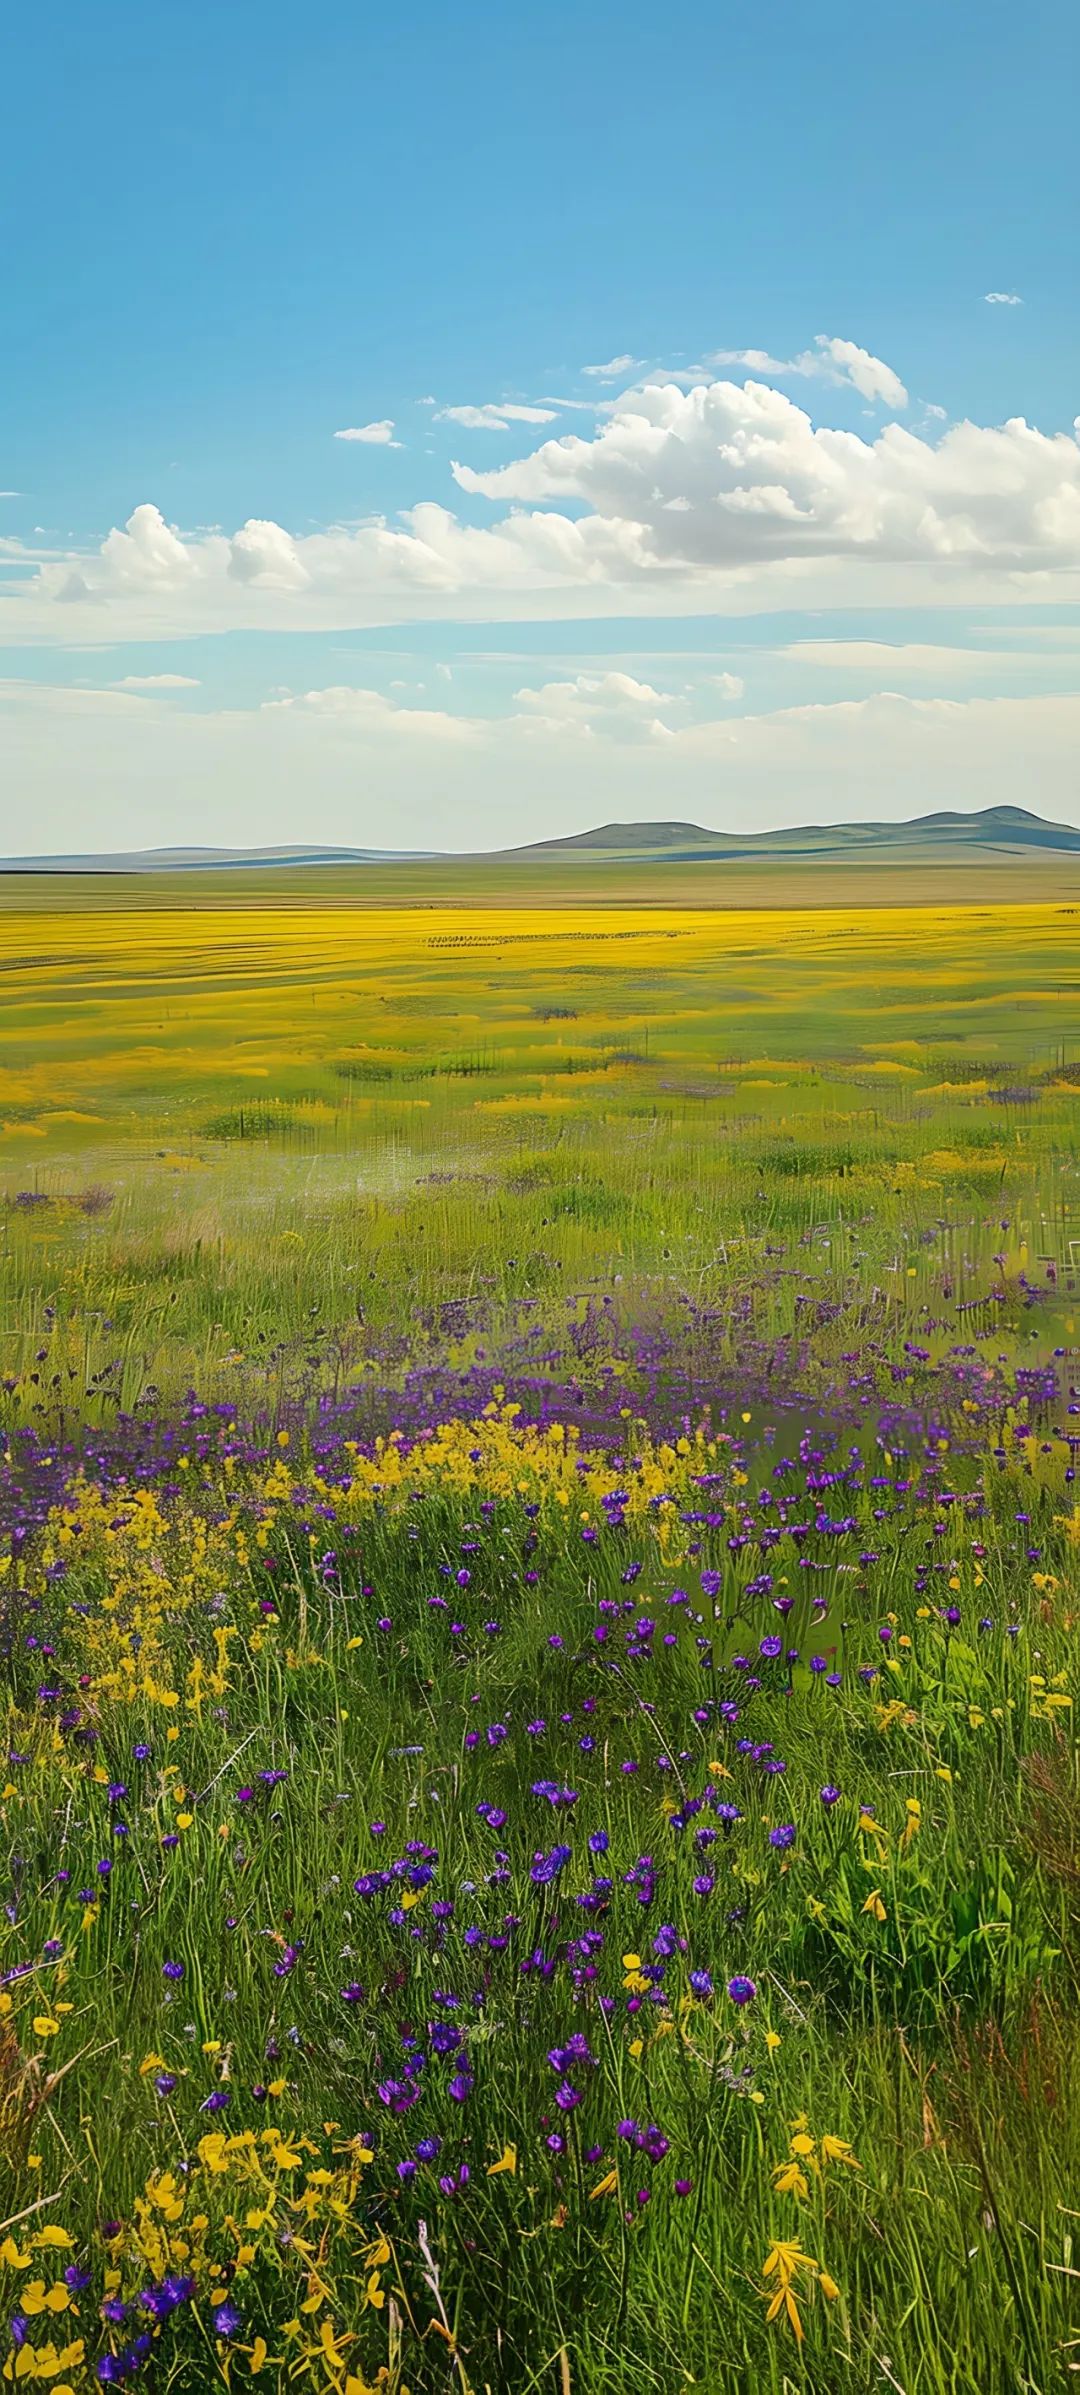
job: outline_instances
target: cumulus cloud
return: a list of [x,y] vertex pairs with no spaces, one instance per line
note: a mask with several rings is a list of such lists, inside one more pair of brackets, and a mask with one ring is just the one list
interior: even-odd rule
[[[233,580],[267,590],[297,591],[309,587],[310,577],[301,557],[299,546],[288,532],[271,520],[250,519],[227,544],[227,573]],[[208,563],[212,553],[208,542],[202,553]],[[132,518],[127,529],[131,533],[136,520]]]
[[153,691],[200,688],[202,684],[198,680],[182,674],[165,672],[146,675],[127,675],[113,682],[110,687],[117,690],[140,691]]
[[[1080,445],[1073,434],[1046,434],[1017,417],[999,426],[888,423],[872,438],[819,422],[775,383],[721,378],[646,383],[613,401],[595,428],[548,438],[499,468],[452,467],[460,490],[498,510],[493,522],[469,522],[437,502],[424,501],[395,517],[297,534],[271,519],[251,519],[235,531],[182,531],[144,502],[92,552],[23,554],[0,592],[0,638],[83,638],[90,609],[111,638],[145,638],[240,625],[324,627],[421,617],[690,612],[792,606],[958,602],[991,596],[1070,598],[1080,587]],[[879,363],[860,351],[837,360],[830,349],[829,370],[874,380]]]
[[[514,516],[493,529],[464,524],[448,510],[429,501],[405,512],[395,527],[381,520],[297,536],[272,520],[250,519],[234,534],[180,535],[151,503],[137,506],[123,529],[113,529],[94,556],[45,562],[39,570],[33,592],[62,609],[134,601],[148,623],[170,619],[270,622],[285,614],[289,620],[348,621],[353,610],[376,617],[425,605],[433,613],[462,593],[483,594],[484,604],[510,592],[525,594],[618,580],[623,535],[598,521],[579,523],[557,512]],[[261,602],[302,601],[295,610]]]
[[896,411],[908,405],[908,392],[898,375],[883,361],[852,341],[819,333],[813,348],[785,361],[773,358],[768,352],[757,349],[715,351],[710,362],[717,365],[743,365],[754,372],[784,378],[797,377],[821,379],[836,386],[849,385],[868,401]]
[[745,684],[743,678],[728,671],[722,671],[706,677],[708,687],[717,691],[724,700],[735,701],[744,696]]
[[822,370],[828,375],[831,369],[839,381],[847,381],[868,401],[881,403],[891,409],[904,409],[909,401],[907,391],[901,380],[889,366],[859,345],[847,340],[820,335],[816,339],[817,353],[822,361]]
[[451,422],[468,429],[506,431],[515,423],[538,425],[557,421],[554,409],[530,404],[506,403],[484,403],[479,405],[444,406],[436,410],[434,420]]
[[1080,563],[1080,447],[1072,436],[1042,434],[1020,417],[995,430],[965,422],[947,429],[936,444],[892,423],[870,443],[855,434],[819,426],[786,395],[764,383],[717,381],[682,390],[668,382],[627,395],[592,438],[570,433],[503,467],[482,473],[458,464],[455,475],[463,490],[506,503],[565,498],[586,505],[642,572],[677,565],[694,571],[827,557],[1037,570]]
[[679,703],[672,693],[662,692],[618,669],[597,674],[583,672],[573,677],[550,681],[536,688],[524,687],[515,693],[515,702],[545,728],[569,729],[591,739],[599,733],[613,738],[670,737],[670,727],[658,716],[657,709]]
[[204,540],[185,540],[164,519],[158,507],[145,502],[135,508],[123,531],[114,527],[101,545],[99,574],[95,579],[80,576],[89,598],[112,582],[121,588],[133,585],[174,589],[198,573],[199,556],[209,544]]
[[983,296],[986,304],[1012,307],[1021,306],[1023,302],[1021,296],[1012,292],[990,291]]
[[335,432],[334,439],[363,444],[399,448],[403,444],[393,439],[395,425],[393,419],[382,419],[357,427],[344,428]]

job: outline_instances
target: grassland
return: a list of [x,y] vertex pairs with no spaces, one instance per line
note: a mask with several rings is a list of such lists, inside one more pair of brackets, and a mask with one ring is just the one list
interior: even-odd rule
[[1080,2363],[1074,2235],[1080,2207],[1080,1780],[1073,1717],[1077,1683],[1080,880],[1069,861],[923,887],[772,870],[758,884],[587,868],[549,878],[230,876],[69,886],[13,879],[0,894],[0,1643],[6,1695],[5,1910],[0,1920],[0,2378],[73,2395],[109,2384],[395,2394],[749,2394],[1052,2395]]
[[43,911],[9,886],[0,1005],[0,1189],[5,1205],[0,1364],[18,1375],[39,1346],[45,1325],[70,1324],[93,1370],[122,1350],[129,1391],[238,1372],[259,1348],[311,1349],[311,1324],[340,1333],[349,1364],[401,1323],[403,1290],[428,1308],[486,1288],[493,1305],[559,1298],[569,1287],[683,1283],[703,1296],[730,1284],[731,1252],[834,1222],[876,1256],[940,1215],[963,1222],[1007,1194],[1031,1248],[1065,1266],[1074,1229],[1080,994],[1075,913],[1068,903],[924,908],[703,908],[387,906],[274,896],[256,908],[187,889],[183,911],[145,882],[117,908],[83,884],[81,906]]

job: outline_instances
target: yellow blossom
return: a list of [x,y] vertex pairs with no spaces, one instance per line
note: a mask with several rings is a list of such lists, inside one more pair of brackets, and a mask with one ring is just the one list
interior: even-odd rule
[[766,2314],[766,2323],[771,2323],[784,2310],[798,2342],[804,2342],[804,2332],[798,2306],[793,2292],[790,2286],[781,2286],[772,2298]]
[[824,2135],[820,2143],[820,2152],[823,2160],[841,2162],[855,2169],[861,2168],[847,2140],[831,2135]]
[[762,2266],[762,2275],[766,2278],[776,2274],[782,2286],[790,2285],[799,2270],[805,2268],[816,2271],[817,2263],[803,2251],[800,2239],[790,2240],[774,2240]]

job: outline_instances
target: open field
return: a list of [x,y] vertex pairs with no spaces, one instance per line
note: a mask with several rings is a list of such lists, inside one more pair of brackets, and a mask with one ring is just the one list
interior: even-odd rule
[[301,902],[223,909],[214,893],[177,910],[152,889],[146,909],[115,911],[85,889],[79,910],[7,911],[0,1002],[0,1191],[5,1199],[0,1362],[15,1375],[66,1332],[93,1373],[123,1354],[127,1394],[188,1379],[232,1393],[236,1375],[337,1334],[336,1374],[377,1358],[408,1312],[484,1297],[499,1339],[525,1299],[542,1313],[579,1288],[691,1292],[703,1301],[731,1290],[734,1252],[757,1259],[776,1238],[855,1238],[878,1276],[939,1217],[963,1225],[975,1275],[982,1269],[982,1217],[1019,1208],[1028,1245],[1063,1268],[1075,1230],[1080,1011],[1076,913],[1070,905],[656,912],[651,909],[392,908]]
[[1080,902],[1080,852],[949,844],[941,841],[883,851],[743,857],[719,861],[652,852],[644,858],[601,851],[533,857],[525,864],[497,856],[319,868],[289,866],[129,874],[0,872],[0,917],[94,912],[150,914],[238,909],[261,912],[269,904],[315,911],[425,909],[440,905],[516,911],[552,907],[647,910],[777,908],[885,907]]
[[7,1709],[0,1973],[0,2267],[10,2328],[0,2378],[82,2395],[95,2386],[546,2395],[753,2395],[1052,2395],[1080,2362],[1080,1776],[1077,1769],[1080,874],[976,866],[926,893],[775,867],[735,906],[706,871],[674,881],[618,867],[464,888],[442,879],[295,876],[4,886],[0,922],[0,1643]]

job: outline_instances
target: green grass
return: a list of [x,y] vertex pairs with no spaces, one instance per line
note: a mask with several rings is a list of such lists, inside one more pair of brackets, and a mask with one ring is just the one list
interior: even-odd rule
[[[0,2372],[82,2395],[149,2322],[154,2348],[133,2384],[414,2395],[708,2390],[710,2395],[1052,2395],[1080,2364],[1080,1919],[1075,1436],[1079,989],[1069,885],[993,879],[874,908],[866,881],[770,868],[735,907],[718,878],[560,866],[539,892],[506,872],[277,878],[4,889],[0,1038],[0,1651],[7,1707],[0,2005],[0,2271],[21,2346],[0,2339]],[[138,2298],[171,2270],[196,2282],[161,2330]],[[460,2021],[467,2091],[430,2046],[433,2022]],[[408,2075],[408,2038],[428,2053],[415,2109],[378,2093]],[[791,2238],[796,2329],[766,2258]],[[438,1851],[430,1883],[409,1887],[410,1840]],[[621,2118],[663,2133],[662,2156],[619,2139]],[[559,1839],[572,1854],[550,1886],[531,1867]],[[548,2063],[580,2031],[592,2059]],[[523,1430],[499,1390],[550,1426]]]
[[[328,1467],[333,1530],[310,1518],[312,1460],[302,1453],[222,1471],[187,1437],[189,1493],[144,1508],[78,1497],[24,1584],[42,1590],[59,1670],[90,1707],[49,1749],[28,1663],[16,1666],[7,1824],[19,1857],[18,1955],[57,1954],[14,1988],[7,2080],[5,2215],[44,2195],[101,2284],[100,2220],[125,2224],[107,2246],[125,2292],[164,2272],[151,2233],[158,2173],[192,2167],[174,2269],[199,2256],[202,2314],[165,2340],[170,2385],[191,2391],[222,2375],[227,2355],[208,2334],[211,2263],[234,2256],[244,2206],[265,2204],[239,2143],[207,2167],[205,2137],[275,2126],[295,2151],[234,2282],[246,2339],[301,2364],[325,2317],[358,2339],[354,2367],[426,2391],[455,2377],[424,2281],[421,2236],[433,2237],[463,2385],[558,2385],[561,2352],[577,2387],[873,2389],[893,2378],[912,2395],[1056,2386],[1070,2339],[1071,2216],[1079,2197],[1076,1831],[1080,1804],[1065,1682],[1075,1687],[1069,1547],[1055,1526],[1061,1468],[1028,1455],[988,1478],[977,1457],[936,1472],[969,1511],[952,1538],[962,1629],[913,1595],[911,1567],[933,1518],[933,1470],[886,1465],[887,1522],[872,1527],[869,1487],[852,1502],[877,1560],[834,1584],[846,1625],[838,1692],[772,1664],[749,1700],[736,1673],[703,1681],[690,1623],[652,1667],[608,1660],[591,1635],[599,1598],[621,1602],[627,1557],[643,1565],[631,1605],[664,1618],[668,1594],[724,1560],[728,1524],[770,1484],[769,1457],[659,1454],[637,1442],[638,1470],[591,1472],[580,1493],[594,1515],[604,1488],[641,1482],[627,1529],[583,1550],[577,1508],[559,1508],[545,1445],[491,1423],[340,1490]],[[433,2059],[416,2113],[394,2118],[375,2088],[401,2072],[403,2030],[426,2039],[446,1988],[459,1997],[472,2087],[461,2105]],[[659,1485],[690,1498],[703,1463],[727,1484],[721,1528],[691,1555],[647,1505]],[[835,2301],[799,2273],[800,2349],[788,2320],[768,2321],[764,2262],[776,2238],[795,2238],[838,2286]],[[407,1851],[428,1839],[440,1858],[412,1913],[352,1893],[353,1878]],[[667,1825],[662,1804],[713,1788],[744,1816],[706,1855]],[[580,2030],[591,2044],[580,2113],[559,2114],[546,2053]],[[464,1550],[472,1567],[458,1642],[426,1601]],[[661,1923],[674,1925],[660,2007],[627,2001]],[[529,1884],[530,1855],[563,1835],[575,1854],[560,1896]],[[378,2282],[402,2323],[397,2355],[359,2260],[382,2235],[389,2245]],[[671,2150],[655,2164],[619,2145],[621,2117],[658,2124]],[[302,2253],[294,2201],[311,2167],[332,2174]],[[743,1726],[785,1758],[783,1781],[768,1782],[735,1745]],[[776,2185],[804,2123],[815,2145],[803,2193]],[[1042,1550],[1042,1598],[1015,1546],[1018,1501]],[[610,1872],[612,1893],[591,1916],[569,1902],[594,1869]],[[656,1895],[644,1909],[623,1877],[643,1852],[655,1858]],[[869,1688],[855,1666],[879,1658],[879,1620],[905,1642]],[[718,1614],[754,1615],[737,1591],[757,1565],[749,1553],[718,1599]],[[572,1817],[528,1793],[536,1776],[579,1791]],[[398,2178],[420,2135],[443,2139],[439,2166]],[[564,1942],[589,1928],[599,1936],[577,1990]],[[373,2152],[351,2193],[338,2176],[350,2139]],[[741,2014],[723,1991],[743,1971],[758,1993]],[[697,1710],[720,1694],[739,1700],[739,1725]],[[347,1561],[328,1583],[318,1560],[328,1536]],[[465,2161],[471,2179],[444,2196],[437,2176]],[[789,1852],[769,1848],[774,1822],[798,1825]],[[520,1969],[536,1947],[552,1957],[551,1979]],[[50,1552],[68,1558],[64,1583],[42,1581]],[[827,2160],[824,2138],[846,2140],[856,2160]],[[695,1897],[692,1878],[707,1860],[716,1892]],[[609,1849],[590,1863],[584,1834],[602,1829]],[[693,1996],[690,1969],[711,1971],[714,1992]],[[473,1438],[473,1486],[452,1491]],[[493,1833],[475,1813],[481,1801],[506,1815]],[[516,2170],[487,2178],[509,2143]]]

